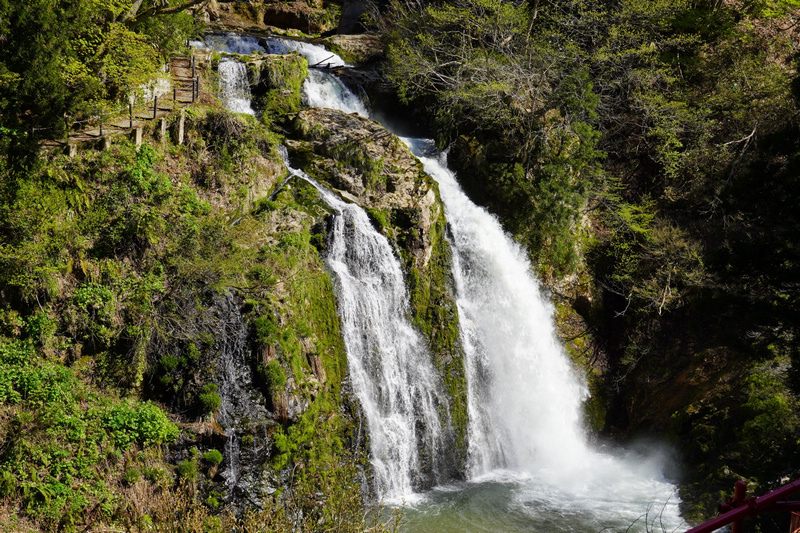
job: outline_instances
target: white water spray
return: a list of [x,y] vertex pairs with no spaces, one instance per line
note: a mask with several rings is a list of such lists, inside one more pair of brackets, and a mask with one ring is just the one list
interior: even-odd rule
[[254,115],[255,113],[251,106],[251,93],[245,64],[233,59],[225,59],[219,63],[218,68],[219,77],[220,97],[225,108],[233,112]]
[[312,69],[303,85],[303,90],[307,104],[313,107],[325,107],[342,111],[346,113],[356,113],[365,118],[369,118],[369,112],[361,99],[351,91],[336,77],[327,72]]
[[581,425],[581,403],[588,393],[583,383],[577,378],[556,337],[552,317],[553,309],[532,273],[524,250],[505,233],[496,218],[469,200],[446,165],[444,155],[436,152],[431,140],[406,140],[422,161],[426,172],[438,182],[451,233],[458,308],[465,351],[469,402],[469,477],[476,480],[513,480],[520,485],[514,496],[521,509],[534,504],[553,510],[585,512],[590,522],[615,519],[620,525],[634,521],[645,505],[654,502],[665,507],[652,512],[672,528],[681,523],[674,487],[663,478],[659,463],[642,459],[625,460],[594,451],[587,445]]
[[436,482],[444,458],[448,456],[447,446],[453,437],[448,418],[440,419],[447,410],[447,397],[443,394],[424,341],[409,321],[409,301],[401,266],[386,238],[374,229],[365,212],[357,205],[345,202],[300,171],[289,167],[291,173],[308,181],[317,188],[322,198],[335,212],[325,262],[334,275],[343,335],[347,352],[350,378],[365,414],[369,428],[371,460],[374,472],[374,489],[378,497],[390,503],[412,500],[414,492]]

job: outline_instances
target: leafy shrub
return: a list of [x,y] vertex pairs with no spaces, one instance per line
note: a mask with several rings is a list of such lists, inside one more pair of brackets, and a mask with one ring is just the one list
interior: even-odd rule
[[218,465],[223,461],[223,456],[221,452],[215,449],[211,449],[204,453],[202,457],[204,462],[210,465]]
[[167,354],[161,357],[160,363],[162,368],[167,372],[171,372],[177,368],[180,363],[180,359],[171,354]]
[[73,301],[79,308],[92,311],[102,311],[108,303],[112,301],[113,297],[113,293],[107,287],[93,283],[89,283],[78,288],[73,296]]
[[133,408],[126,405],[119,405],[111,408],[104,417],[104,423],[117,446],[124,448],[135,442],[142,445],[157,444],[174,441],[179,433],[178,427],[170,421],[159,407],[149,402],[137,403]]
[[28,317],[24,327],[25,333],[32,339],[42,345],[46,343],[54,334],[57,328],[57,322],[44,312],[39,312]]
[[208,414],[212,413],[218,409],[221,403],[221,397],[217,394],[218,386],[215,384],[206,384],[203,388],[199,395],[198,394],[199,407],[202,414]]
[[34,349],[32,344],[26,341],[16,339],[7,343],[0,345],[0,364],[5,366],[10,365],[21,365],[31,361],[34,356]]
[[196,481],[199,474],[197,462],[192,458],[190,458],[185,460],[178,464],[177,469],[177,473],[180,478],[187,481],[192,482]]

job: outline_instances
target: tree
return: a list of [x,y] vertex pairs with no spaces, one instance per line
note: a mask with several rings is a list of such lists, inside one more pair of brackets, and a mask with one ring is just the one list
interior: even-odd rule
[[588,74],[580,59],[580,50],[557,34],[537,31],[542,22],[541,5],[499,0],[459,0],[412,10],[395,3],[393,10],[395,24],[388,43],[389,77],[395,81],[401,98],[429,105],[439,145],[456,144],[454,162],[471,195],[504,216],[514,232],[526,242],[543,269],[565,270],[575,258],[572,234],[599,156],[594,147],[598,137],[589,123],[593,118],[596,101]]
[[[37,128],[52,136],[60,135],[64,125],[64,115],[94,112],[94,108],[126,99],[129,93],[154,76],[159,67],[158,47],[169,46],[173,49],[182,45],[196,30],[185,10],[201,2],[171,2],[163,0],[31,0],[24,2],[0,1],[0,39],[4,52],[0,62],[0,117],[4,128],[0,133],[9,143],[26,141],[31,128]],[[157,17],[170,27],[151,22]]]

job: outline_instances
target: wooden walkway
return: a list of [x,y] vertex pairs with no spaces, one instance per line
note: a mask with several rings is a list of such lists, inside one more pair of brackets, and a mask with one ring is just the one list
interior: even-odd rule
[[[197,101],[201,95],[200,81],[204,69],[200,64],[207,64],[207,57],[198,58],[192,56],[174,58],[168,63],[171,76],[171,90],[154,98],[148,102],[136,103],[130,106],[127,111],[120,111],[92,119],[90,125],[82,129],[71,131],[66,139],[56,140],[50,139],[43,142],[43,147],[52,149],[67,148],[70,155],[74,155],[79,147],[90,145],[94,146],[101,142],[106,149],[113,138],[128,135],[133,137],[137,144],[141,144],[144,125],[161,118],[161,136],[166,134],[166,117]],[[197,51],[198,55],[202,55],[204,51]]]

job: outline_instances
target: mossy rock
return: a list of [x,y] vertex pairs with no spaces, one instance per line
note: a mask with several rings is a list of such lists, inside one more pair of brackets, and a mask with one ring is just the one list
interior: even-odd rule
[[297,112],[301,106],[301,90],[303,82],[308,74],[308,63],[304,57],[294,54],[261,56],[248,62],[248,74],[256,103],[264,115],[272,118],[276,118],[289,113]]

